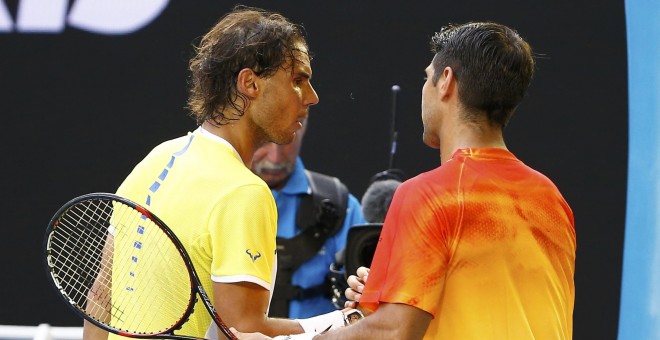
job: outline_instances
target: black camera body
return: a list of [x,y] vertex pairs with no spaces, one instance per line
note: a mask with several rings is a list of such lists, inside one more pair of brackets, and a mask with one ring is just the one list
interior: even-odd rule
[[337,309],[343,309],[346,299],[343,292],[348,288],[347,279],[349,275],[354,275],[360,266],[370,267],[380,236],[383,224],[381,223],[367,223],[369,224],[354,225],[348,231],[346,248],[336,255],[336,262],[331,264],[329,275],[332,291],[332,302]]

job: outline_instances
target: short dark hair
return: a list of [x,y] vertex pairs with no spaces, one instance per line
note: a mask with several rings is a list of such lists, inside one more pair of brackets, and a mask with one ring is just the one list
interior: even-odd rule
[[[218,21],[215,25],[201,40],[194,56],[189,63],[190,73],[188,107],[199,125],[206,121],[219,125],[223,125],[242,116],[249,99],[236,88],[239,71],[245,68],[251,68],[259,77],[266,78],[271,76],[280,68],[287,68],[295,59],[295,51],[299,50],[297,44],[307,45],[301,27],[292,23],[282,15],[257,8],[241,6],[239,5]],[[229,115],[224,111],[228,107],[236,108],[237,114]]]
[[489,123],[504,127],[524,96],[534,74],[535,62],[530,45],[512,29],[500,24],[488,22],[472,22],[467,24],[446,26],[431,39],[431,49],[434,54],[433,65],[435,72],[432,80],[435,85],[446,66],[451,67],[458,86],[460,100],[466,111],[467,119],[474,118],[475,111],[486,112]]

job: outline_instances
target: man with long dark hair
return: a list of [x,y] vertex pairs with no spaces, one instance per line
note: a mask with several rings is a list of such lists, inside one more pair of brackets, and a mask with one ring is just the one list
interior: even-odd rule
[[[282,15],[254,8],[237,7],[219,21],[202,39],[190,63],[191,85],[188,106],[199,127],[185,136],[164,142],[152,150],[133,170],[117,190],[118,194],[146,206],[172,228],[190,255],[205,290],[209,294],[218,313],[227,325],[272,335],[298,333],[315,328],[313,320],[270,319],[267,314],[276,271],[276,234],[277,212],[273,197],[266,183],[249,170],[253,155],[260,146],[270,142],[285,144],[292,142],[307,117],[309,108],[320,100],[310,82],[312,74],[308,47],[300,27],[291,23]],[[192,314],[179,333],[201,338],[221,336],[202,304],[198,302]],[[130,275],[142,280],[156,279],[163,283],[167,278],[152,278],[166,273],[122,273],[120,268],[113,268],[113,275]],[[86,339],[106,337],[106,333],[86,321],[84,333]],[[126,287],[113,287],[112,298],[119,298]],[[343,315],[338,311],[331,316],[343,324]],[[122,317],[111,310],[112,318]],[[138,290],[124,294],[141,294]]]

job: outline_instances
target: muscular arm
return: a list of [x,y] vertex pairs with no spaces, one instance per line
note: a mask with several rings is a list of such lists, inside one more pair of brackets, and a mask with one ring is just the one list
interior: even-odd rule
[[[111,312],[112,266],[112,256],[114,249],[114,237],[110,234],[107,235],[102,252],[102,256],[99,264],[100,269],[95,280],[87,293],[86,313],[96,319],[106,324],[110,324]],[[84,319],[83,330],[83,340],[100,340],[108,338],[108,332],[100,328],[88,321]]]
[[[432,318],[430,314],[419,309],[405,304],[387,303],[382,303],[377,311],[353,325],[346,327],[330,331],[326,333],[314,336],[314,340],[333,339],[349,340],[354,339],[422,339],[424,336]],[[273,339],[260,333],[252,333],[234,330],[234,332],[240,340],[270,340]]]
[[389,303],[382,303],[377,311],[362,320],[351,326],[343,328],[320,335],[314,338],[319,340],[326,339],[422,339],[432,319],[431,315],[424,311],[415,307],[403,304]]
[[[238,283],[214,283],[213,287],[214,291],[214,304],[220,316],[227,325],[239,329],[244,332],[259,332],[271,336],[302,333],[303,329],[297,321],[286,319],[269,318],[267,315],[267,310],[270,297],[270,292],[261,286],[254,283],[246,282],[240,282]],[[223,339],[222,334],[218,338]]]
[[90,321],[85,320],[84,322],[83,329],[83,339],[86,340],[103,340],[108,338],[108,332],[96,326],[89,322]]

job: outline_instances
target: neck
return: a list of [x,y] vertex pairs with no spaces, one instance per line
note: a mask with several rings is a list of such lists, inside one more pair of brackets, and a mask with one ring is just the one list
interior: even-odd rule
[[224,139],[228,142],[235,148],[245,165],[249,168],[251,165],[252,158],[254,153],[258,147],[257,143],[255,142],[255,138],[250,131],[246,131],[245,124],[240,124],[240,120],[238,121],[233,121],[228,124],[219,126],[212,124],[207,121],[202,124],[203,128],[211,133]]
[[440,149],[441,157],[441,164],[443,164],[452,157],[456,150],[466,148],[496,148],[507,149],[503,138],[502,129],[498,127],[494,127],[486,123],[481,123],[463,122],[447,128],[441,135]]

